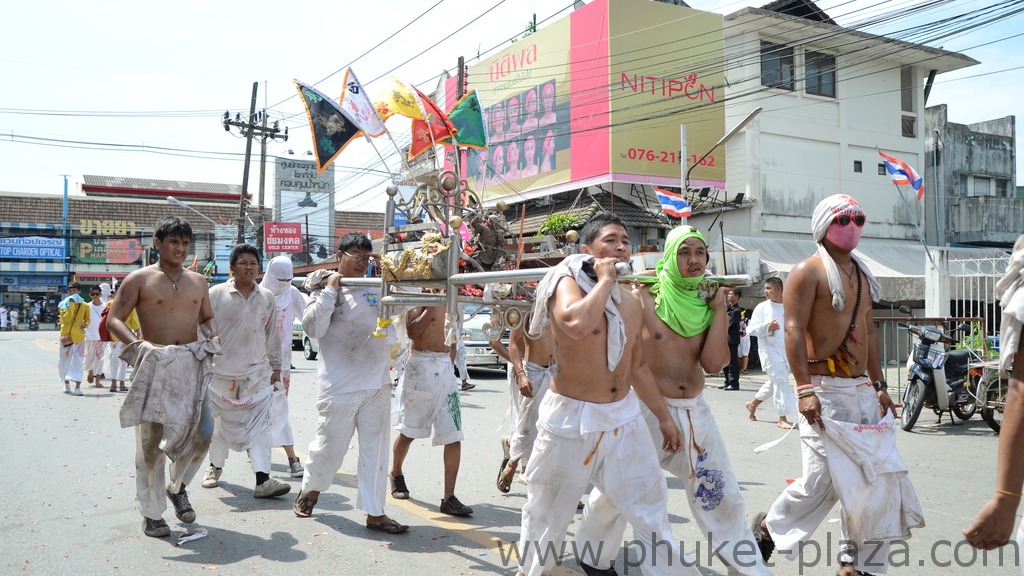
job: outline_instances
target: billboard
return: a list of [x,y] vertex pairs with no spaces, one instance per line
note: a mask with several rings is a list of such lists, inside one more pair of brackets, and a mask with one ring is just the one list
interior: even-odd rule
[[[650,0],[595,0],[564,18],[520,39],[505,50],[468,69],[468,87],[478,90],[488,130],[488,151],[469,150],[466,179],[489,200],[573,182],[616,181],[679,187],[682,174],[693,160],[711,148],[724,134],[723,16]],[[724,181],[725,154],[705,161],[692,177],[714,181]],[[689,158],[681,158],[680,124],[687,124]]]
[[336,240],[334,236],[335,220],[334,169],[331,165],[322,174],[318,174],[315,160],[304,160],[288,157],[279,157],[275,159],[274,212],[275,222],[300,224],[309,239],[308,246],[292,254],[293,263],[300,265],[319,262],[336,252]]

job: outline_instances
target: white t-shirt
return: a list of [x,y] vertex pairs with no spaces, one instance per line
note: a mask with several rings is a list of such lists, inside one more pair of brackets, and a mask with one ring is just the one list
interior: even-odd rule
[[99,327],[102,312],[106,307],[104,303],[94,304],[89,300],[88,305],[90,309],[90,320],[89,324],[85,329],[85,340],[100,340]]

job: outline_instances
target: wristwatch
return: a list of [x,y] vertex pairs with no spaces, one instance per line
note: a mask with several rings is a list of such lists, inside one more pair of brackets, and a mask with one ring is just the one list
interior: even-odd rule
[[872,382],[872,385],[876,391],[888,390],[887,389],[887,385],[886,381],[882,380],[878,381],[876,381]]

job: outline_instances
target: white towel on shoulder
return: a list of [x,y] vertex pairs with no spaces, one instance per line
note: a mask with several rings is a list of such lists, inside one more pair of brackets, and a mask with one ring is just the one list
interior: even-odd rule
[[1013,358],[1019,346],[1022,328],[1024,321],[1024,234],[1015,243],[1007,272],[1001,280],[997,283],[995,291],[1003,310],[1000,337],[1000,370],[1005,378],[1013,366]]
[[[581,270],[585,262],[593,263],[596,259],[590,254],[576,254],[567,257],[548,272],[540,282],[535,292],[535,301],[528,333],[533,338],[539,337],[550,320],[548,308],[549,299],[553,296],[558,283],[563,277],[573,277],[584,293],[589,293],[596,283]],[[614,371],[622,356],[626,342],[625,326],[616,304],[621,302],[621,294],[618,283],[612,287],[611,296],[605,304],[605,315],[607,322],[607,358],[609,371]]]

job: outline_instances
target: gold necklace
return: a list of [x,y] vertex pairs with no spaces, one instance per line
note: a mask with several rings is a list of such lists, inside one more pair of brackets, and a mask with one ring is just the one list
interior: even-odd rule
[[166,271],[161,268],[161,270],[167,278],[172,284],[173,290],[178,291],[177,283],[181,278],[184,272],[184,268],[179,268],[179,273],[176,279],[172,279]]

